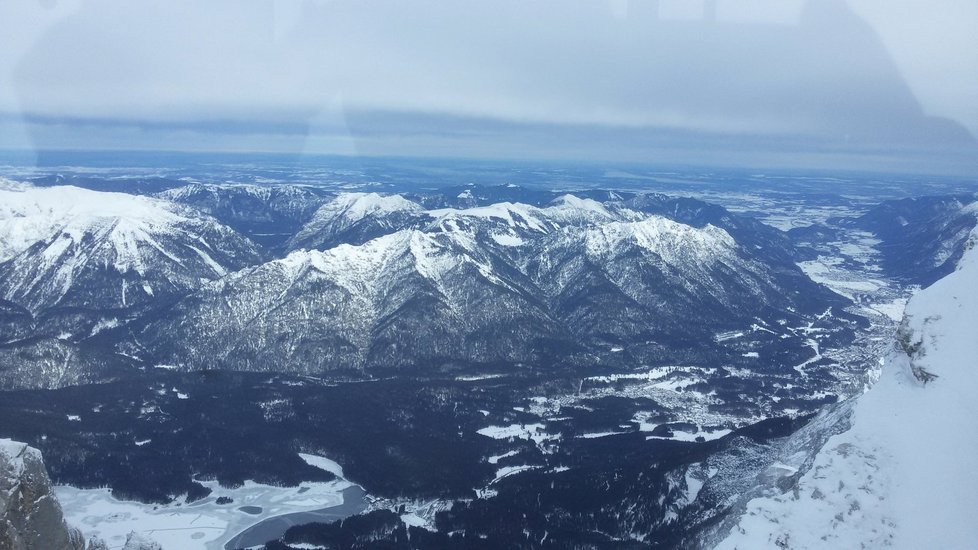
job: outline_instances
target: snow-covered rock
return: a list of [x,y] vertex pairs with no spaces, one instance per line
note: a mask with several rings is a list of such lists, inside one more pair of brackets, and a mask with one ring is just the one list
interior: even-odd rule
[[436,219],[435,224],[445,229],[452,230],[471,227],[466,221],[471,220],[477,223],[481,222],[484,226],[506,228],[522,232],[546,233],[559,227],[542,208],[520,203],[503,202],[485,206],[479,206],[463,209],[443,209],[431,210],[427,213]]
[[936,548],[974,548],[978,537],[978,526],[973,517],[978,507],[978,394],[978,370],[973,362],[978,352],[978,233],[973,231],[957,270],[914,296],[907,306],[898,344],[887,359],[880,381],[854,404],[850,430],[830,438],[817,454],[810,470],[786,493],[752,500],[730,535],[715,548],[726,549],[783,548],[890,548],[905,549]]
[[50,483],[40,452],[26,444],[0,438],[0,548],[7,550],[81,550],[85,548],[85,542],[81,532],[65,523],[60,505],[51,491]]
[[431,227],[438,227],[444,230],[456,230],[476,227],[491,228],[495,234],[505,233],[531,237],[541,234],[549,233],[562,227],[595,225],[615,221],[626,221],[638,219],[643,216],[635,212],[624,210],[611,211],[601,203],[591,199],[582,199],[570,194],[564,194],[543,208],[522,203],[504,202],[461,209],[447,208],[432,210],[426,212],[435,219]]
[[121,550],[163,550],[161,545],[151,539],[145,535],[135,532],[131,532],[128,536],[125,544]]

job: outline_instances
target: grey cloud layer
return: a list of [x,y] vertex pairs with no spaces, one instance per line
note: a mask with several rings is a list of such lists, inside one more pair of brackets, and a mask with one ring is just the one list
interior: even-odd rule
[[[866,154],[884,151],[961,152],[974,146],[967,128],[978,124],[964,116],[963,124],[930,117],[875,30],[840,0],[718,2],[715,21],[700,12],[677,9],[697,2],[654,1],[418,1],[341,0],[294,2],[81,2],[73,13],[53,23],[13,66],[12,93],[26,119],[36,142],[54,139],[63,128],[84,120],[103,126],[139,127],[141,132],[251,134],[256,149],[272,135],[277,148],[291,135],[301,142],[291,148],[311,148],[332,136],[346,136],[356,150],[399,154],[407,143],[420,154],[487,150],[525,153],[539,135],[553,135],[557,151],[599,135],[604,152],[633,148],[633,156],[671,146],[694,151],[767,149]],[[969,113],[969,105],[960,105],[954,112]]]

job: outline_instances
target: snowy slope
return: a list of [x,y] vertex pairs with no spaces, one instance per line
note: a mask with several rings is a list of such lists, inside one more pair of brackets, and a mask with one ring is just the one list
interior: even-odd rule
[[544,208],[521,203],[503,202],[461,209],[449,208],[425,210],[418,204],[398,195],[380,195],[376,193],[344,193],[319,208],[313,216],[291,240],[289,246],[293,249],[327,249],[340,244],[361,244],[371,239],[406,228],[423,229],[427,231],[470,231],[483,230],[487,236],[500,244],[518,247],[527,238],[552,231],[563,225],[581,225],[638,219],[642,215],[628,211],[611,212],[603,204],[591,199],[582,199],[572,195],[563,195]]
[[173,223],[176,218],[175,214],[156,207],[156,202],[146,198],[114,193],[104,193],[73,187],[36,188],[28,185],[0,187],[0,261],[8,260],[38,241],[45,239],[58,232],[63,232],[76,239],[82,236],[88,223],[98,219],[114,219],[129,218],[146,224],[163,225]]
[[435,218],[435,224],[441,227],[456,229],[467,227],[463,224],[459,225],[459,221],[468,220],[474,221],[480,220],[493,226],[503,227],[524,232],[530,232],[545,233],[558,227],[549,218],[544,209],[521,203],[502,202],[490,205],[473,207],[464,209],[440,209],[427,211],[429,215]]
[[423,207],[399,195],[380,195],[376,193],[343,193],[318,208],[311,218],[290,240],[287,246],[291,249],[327,249],[342,243],[359,244],[376,237],[411,226],[423,218]]
[[[956,271],[913,297],[907,307],[898,345],[886,361],[881,380],[855,403],[851,429],[830,439],[817,455],[812,468],[801,478],[795,490],[778,496],[752,500],[739,523],[717,549],[791,548],[843,548],[954,549],[975,548],[978,543],[978,525],[973,518],[978,505],[978,373],[974,361],[978,354],[978,232],[971,232],[970,243]],[[923,369],[940,377],[924,385],[911,371]]]
[[[711,226],[700,229],[655,216],[637,222],[614,222],[581,228],[565,228],[528,258],[527,269],[551,295],[560,296],[572,292],[588,301],[602,293],[589,284],[587,293],[575,289],[582,280],[600,280],[603,288],[609,283],[626,302],[607,316],[605,323],[620,323],[629,307],[626,303],[641,304],[651,311],[661,308],[663,314],[675,309],[695,310],[695,305],[712,312],[719,324],[730,317],[728,309],[737,305],[734,295],[749,294],[754,301],[767,302],[767,295],[779,294],[780,290],[765,265],[742,258],[736,242],[724,230]],[[647,327],[661,326],[669,319],[652,317],[641,321]]]
[[0,188],[0,296],[36,313],[55,307],[73,306],[94,309],[118,309],[150,301],[156,297],[182,293],[198,286],[201,280],[212,280],[259,260],[257,251],[252,243],[229,228],[198,212],[162,200],[120,193],[107,193],[72,187],[22,188]]

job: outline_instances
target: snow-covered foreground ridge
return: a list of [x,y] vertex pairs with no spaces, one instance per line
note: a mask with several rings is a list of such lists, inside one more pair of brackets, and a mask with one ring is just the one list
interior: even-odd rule
[[[851,429],[829,439],[794,489],[780,495],[752,500],[738,523],[716,549],[793,548],[841,548],[956,549],[975,548],[978,540],[978,524],[973,517],[978,508],[978,379],[978,251],[978,231],[973,231],[966,251],[955,272],[917,294],[909,301],[894,350],[886,361],[880,381],[854,405]],[[925,384],[928,373],[938,376]]]

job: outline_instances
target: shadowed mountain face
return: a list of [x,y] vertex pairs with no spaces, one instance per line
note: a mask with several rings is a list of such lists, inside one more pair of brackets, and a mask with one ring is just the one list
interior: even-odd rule
[[263,246],[274,248],[281,245],[311,217],[319,205],[328,200],[329,194],[322,189],[311,186],[278,186],[272,187],[252,185],[217,185],[193,184],[165,190],[157,195],[161,198],[182,204],[191,205],[208,214]]
[[971,232],[978,222],[978,203],[974,194],[965,194],[950,196],[930,196],[887,201],[872,209],[852,222],[858,227],[873,232],[882,242],[880,248],[887,271],[909,283],[927,286],[953,272],[964,252]]

